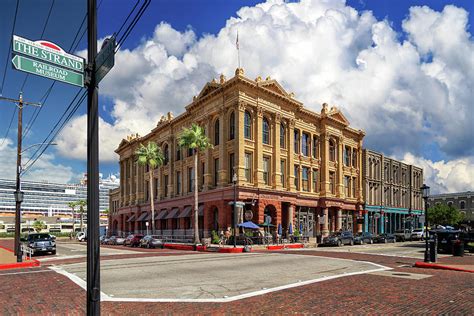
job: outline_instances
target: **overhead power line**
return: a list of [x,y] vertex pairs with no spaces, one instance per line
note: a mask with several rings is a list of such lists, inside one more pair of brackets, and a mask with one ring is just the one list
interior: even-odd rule
[[[41,99],[43,106],[40,108],[35,110],[27,124],[24,135],[26,137],[34,124],[42,109],[45,107],[47,99],[48,99],[52,90],[55,85],[56,81],[53,81],[52,83],[45,93]],[[79,28],[76,33],[74,38],[70,46],[69,51],[75,51],[79,45],[87,30],[85,27],[84,30],[79,38],[78,37],[86,21],[87,17],[87,13],[86,12]],[[97,9],[99,9],[101,5],[103,0],[98,3]],[[77,43],[75,41],[78,39]]]

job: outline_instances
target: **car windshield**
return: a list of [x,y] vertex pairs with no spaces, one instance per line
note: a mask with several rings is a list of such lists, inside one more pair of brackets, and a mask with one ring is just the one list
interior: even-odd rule
[[50,235],[46,234],[33,234],[35,235],[30,235],[29,238],[30,240],[34,240],[47,239],[51,238]]

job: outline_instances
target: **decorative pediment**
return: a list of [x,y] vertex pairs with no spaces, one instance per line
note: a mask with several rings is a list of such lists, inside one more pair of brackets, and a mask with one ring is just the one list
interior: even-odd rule
[[221,85],[214,80],[211,82],[206,84],[199,94],[195,99],[196,100],[198,100],[203,97],[207,95],[220,88]]
[[281,85],[275,80],[274,80],[267,78],[268,79],[260,83],[260,86],[272,91],[283,96],[288,97],[289,95]]
[[322,106],[321,115],[321,117],[327,117],[332,119],[341,123],[345,126],[349,126],[350,124],[348,120],[347,119],[338,108],[334,106],[329,109],[327,104],[325,102]]

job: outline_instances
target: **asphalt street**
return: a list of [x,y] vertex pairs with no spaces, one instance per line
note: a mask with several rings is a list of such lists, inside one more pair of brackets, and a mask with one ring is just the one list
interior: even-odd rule
[[[257,253],[253,254],[211,254],[185,255],[177,257],[158,257],[136,258],[104,261],[101,266],[101,290],[110,297],[164,299],[211,299],[232,297],[281,287],[331,278],[350,275],[383,269],[383,267],[371,263],[340,259],[326,258],[293,254]],[[71,274],[85,280],[86,263],[78,263],[60,267]]]

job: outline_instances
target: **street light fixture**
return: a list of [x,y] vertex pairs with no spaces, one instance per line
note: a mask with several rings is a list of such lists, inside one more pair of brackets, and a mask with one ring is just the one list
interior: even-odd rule
[[237,221],[237,217],[236,213],[237,209],[236,205],[237,199],[236,192],[237,174],[234,172],[232,180],[234,188],[234,199],[233,206],[234,224],[234,239],[233,237],[234,244],[234,248],[236,248],[236,239]]
[[429,245],[428,218],[427,205],[427,201],[430,194],[430,187],[425,184],[423,184],[423,185],[420,189],[422,192],[422,197],[424,201],[425,217],[425,249],[424,262],[430,262]]

